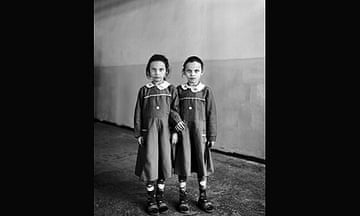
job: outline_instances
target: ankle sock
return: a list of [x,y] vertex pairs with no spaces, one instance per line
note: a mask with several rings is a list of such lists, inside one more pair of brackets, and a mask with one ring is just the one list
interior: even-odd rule
[[207,178],[204,176],[198,179],[199,185],[199,189],[202,190],[206,190],[207,186]]

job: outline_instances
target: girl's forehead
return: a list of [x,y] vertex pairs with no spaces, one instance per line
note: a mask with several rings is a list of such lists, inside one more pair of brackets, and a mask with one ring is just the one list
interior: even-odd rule
[[164,62],[160,61],[153,61],[150,63],[150,67],[165,67],[165,66]]
[[188,62],[185,66],[185,68],[197,69],[201,69],[201,64],[199,62],[193,61],[195,62]]

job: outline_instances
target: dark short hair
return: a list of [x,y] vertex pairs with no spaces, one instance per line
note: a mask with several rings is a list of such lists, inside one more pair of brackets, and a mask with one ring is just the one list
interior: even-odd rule
[[201,59],[199,57],[195,56],[191,56],[187,58],[183,64],[183,69],[182,69],[184,72],[186,64],[189,63],[193,62],[197,62],[201,64],[201,68],[203,71],[203,63]]
[[166,72],[164,80],[168,75],[169,75],[170,71],[168,59],[163,55],[159,54],[155,54],[151,56],[147,64],[146,69],[146,77],[149,78],[150,78],[150,66],[151,62],[156,61],[160,61],[164,63],[165,64]]

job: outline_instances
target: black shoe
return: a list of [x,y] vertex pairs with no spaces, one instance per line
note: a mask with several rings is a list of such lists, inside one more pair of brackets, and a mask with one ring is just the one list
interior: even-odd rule
[[148,193],[147,209],[147,213],[151,215],[158,215],[159,213],[159,209],[156,201],[155,194],[153,191],[152,193]]
[[164,195],[164,191],[160,190],[157,190],[157,192],[156,199],[159,210],[160,213],[164,213],[164,212],[168,211],[168,207],[166,203],[165,204]]
[[210,201],[207,200],[206,191],[201,191],[200,194],[198,202],[198,207],[204,211],[208,213],[212,213],[215,209],[213,205]]
[[179,206],[178,207],[179,212],[186,214],[189,214],[190,213],[190,209],[189,207],[187,195],[186,191],[184,191],[180,190]]

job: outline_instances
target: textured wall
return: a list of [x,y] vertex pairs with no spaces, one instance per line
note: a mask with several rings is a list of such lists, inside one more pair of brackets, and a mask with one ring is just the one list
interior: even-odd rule
[[202,81],[213,89],[218,111],[218,138],[216,148],[221,150],[253,156],[265,159],[264,127],[264,0],[258,0],[224,0],[220,1],[212,0],[205,1],[187,0],[127,1],[104,0],[95,2],[95,44],[94,57],[95,62],[94,85],[94,114],[95,118],[133,127],[133,114],[137,92],[141,85],[147,82],[144,71],[147,60],[154,53],[163,53],[169,58],[172,70],[169,81],[176,85],[184,82],[180,74],[182,63],[188,55],[198,55],[205,61],[205,74]]
[[155,51],[165,54],[172,61],[182,61],[191,54],[196,54],[207,60],[220,60],[264,57],[264,0],[155,0],[148,0],[144,1],[138,0],[129,1],[103,0],[101,4],[95,4],[95,64],[103,66],[115,66],[139,64],[144,64]]

